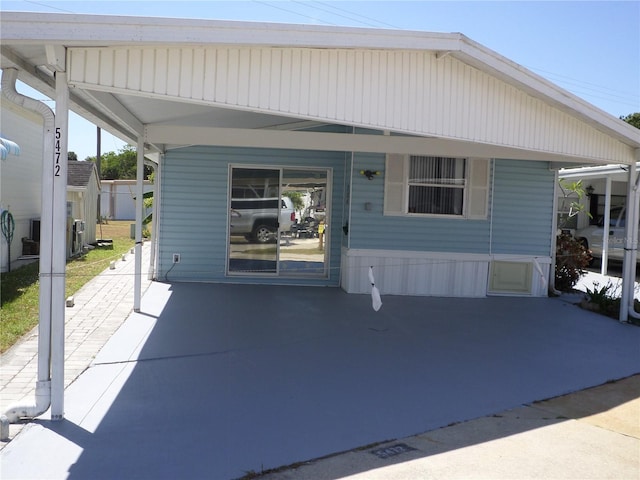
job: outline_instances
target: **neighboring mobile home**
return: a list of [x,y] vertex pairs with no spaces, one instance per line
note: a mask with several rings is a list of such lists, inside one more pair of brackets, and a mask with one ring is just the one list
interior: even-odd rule
[[10,250],[11,262],[13,266],[23,254],[27,256],[37,255],[40,229],[42,186],[43,121],[41,116],[8,102],[3,99],[0,109],[0,136],[16,143],[20,148],[20,155],[10,154],[0,161],[0,176],[1,186],[0,211],[9,211],[13,217],[15,226],[10,249],[4,235],[0,236],[0,271],[4,272],[8,270],[8,255]]
[[[156,277],[162,280],[335,286],[356,294],[370,291],[368,268],[372,265],[382,294],[479,297],[492,294],[546,296],[555,247],[555,190],[557,169],[571,165],[635,164],[640,138],[638,130],[462,35],[350,28],[171,19],[73,15],[4,13],[2,68],[18,68],[21,77],[33,87],[50,93],[56,84],[51,71],[66,72],[70,107],[112,133],[145,150],[146,157],[156,159],[157,196],[154,200],[157,225]],[[284,195],[304,198],[304,210],[296,213],[296,231],[315,225],[311,236],[301,237],[278,227],[278,205]],[[232,226],[249,215],[255,232],[242,236],[232,235]],[[50,76],[32,75],[27,65]]]

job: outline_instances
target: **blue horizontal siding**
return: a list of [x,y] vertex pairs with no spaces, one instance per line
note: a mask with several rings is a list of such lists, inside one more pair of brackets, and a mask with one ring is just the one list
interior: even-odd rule
[[[160,226],[158,279],[168,280],[267,283],[326,285],[338,285],[339,279],[340,251],[343,218],[345,165],[345,154],[340,152],[323,152],[206,147],[197,146],[172,150],[165,155],[162,167],[162,188]],[[278,167],[308,167],[331,168],[333,172],[331,224],[329,230],[331,245],[329,260],[331,269],[329,279],[303,279],[226,277],[227,228],[228,216],[228,173],[230,164],[240,165],[247,164]],[[181,253],[181,263],[172,265],[172,253]]]
[[[356,249],[372,249],[460,253],[549,255],[551,242],[551,226],[553,211],[554,174],[549,170],[547,162],[531,162],[507,160],[497,160],[494,165],[494,183],[490,189],[490,214],[488,220],[469,220],[461,219],[383,215],[385,155],[375,154],[355,154],[351,190],[350,247]],[[359,172],[366,169],[380,171],[381,175],[369,180]],[[371,210],[364,210],[367,202],[371,204]]]
[[493,236],[492,249],[494,253],[549,256],[551,249],[551,230],[553,218],[554,176],[547,162],[497,160],[495,164],[495,177],[493,207]]
[[[359,153],[354,156],[352,191],[352,209],[350,223],[350,247],[357,249],[379,249],[440,252],[477,253],[487,253],[489,249],[490,229],[488,220],[441,219],[432,217],[384,216],[383,214],[385,155]],[[380,175],[371,180],[360,174],[361,169],[381,171]],[[365,210],[365,202],[371,202],[371,210]]]

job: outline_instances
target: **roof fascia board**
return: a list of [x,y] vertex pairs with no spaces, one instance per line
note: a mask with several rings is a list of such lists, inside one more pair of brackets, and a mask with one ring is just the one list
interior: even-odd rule
[[279,46],[330,48],[338,47],[425,50],[447,51],[458,48],[460,34],[364,28],[230,21],[99,15],[82,15],[58,13],[49,14],[18,12],[3,12],[0,22],[2,42],[7,46],[13,43],[30,44],[48,44],[61,43],[67,47],[82,46],[153,45],[157,44],[192,45],[210,44],[229,45]]
[[375,153],[422,154],[426,151],[433,155],[470,157],[500,158],[517,160],[577,162],[584,164],[597,164],[603,162],[595,158],[575,158],[543,151],[531,151],[510,147],[475,143],[439,138],[379,135],[345,134],[321,132],[282,131],[275,130],[207,127],[188,127],[172,125],[145,125],[145,142],[169,145],[200,145],[234,147],[273,148],[327,151],[347,151]]

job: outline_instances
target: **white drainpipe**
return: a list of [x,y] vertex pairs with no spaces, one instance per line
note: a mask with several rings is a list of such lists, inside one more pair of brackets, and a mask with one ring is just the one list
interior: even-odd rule
[[[640,313],[635,311],[635,278],[637,269],[637,265],[638,231],[638,224],[640,220],[640,175],[638,175],[632,189],[629,189],[629,193],[633,192],[632,201],[628,204],[633,206],[633,213],[632,223],[628,224],[627,228],[632,228],[632,244],[629,257],[629,278],[624,280],[629,289],[629,304],[628,315],[635,319],[640,319]],[[640,149],[636,149],[636,161],[640,161]]]
[[[41,247],[39,259],[40,275],[39,302],[38,358],[37,378],[35,396],[35,404],[15,405],[9,407],[4,414],[2,420],[15,423],[22,418],[34,418],[47,411],[51,403],[51,364],[50,360],[51,352],[51,312],[52,290],[52,258],[53,214],[54,206],[52,201],[54,181],[52,168],[42,168],[42,205],[41,228]],[[15,90],[15,84],[18,77],[18,71],[13,68],[4,68],[2,74],[1,84],[2,90],[2,96],[9,101],[26,109],[40,114],[44,120],[43,161],[45,165],[53,159],[54,147],[54,133],[55,117],[53,111],[45,104],[20,94]]]
[[151,229],[150,261],[148,273],[148,280],[154,280],[155,278],[156,267],[155,263],[157,234],[159,203],[158,190],[158,186],[160,178],[159,165],[153,161],[145,159],[144,163],[154,169],[153,199]]
[[638,209],[637,204],[637,194],[636,165],[634,161],[629,167],[626,214],[625,235],[624,249],[622,295],[621,297],[619,318],[620,322],[627,322],[633,308],[634,302],[635,266],[631,262],[635,262],[635,258],[634,251],[637,246],[637,227],[634,228],[634,221],[637,226],[637,218],[636,213]]

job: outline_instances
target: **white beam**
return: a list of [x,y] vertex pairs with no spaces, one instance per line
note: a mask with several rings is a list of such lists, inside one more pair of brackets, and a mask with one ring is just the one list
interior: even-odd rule
[[410,154],[423,154],[427,152],[431,155],[470,157],[501,158],[517,160],[554,161],[589,163],[603,163],[599,158],[574,158],[563,155],[540,151],[530,151],[506,146],[492,145],[440,138],[379,135],[347,134],[320,132],[281,131],[261,129],[251,129],[181,126],[172,125],[146,125],[145,130],[145,142],[172,145],[199,145],[294,149],[310,150]]

